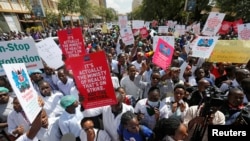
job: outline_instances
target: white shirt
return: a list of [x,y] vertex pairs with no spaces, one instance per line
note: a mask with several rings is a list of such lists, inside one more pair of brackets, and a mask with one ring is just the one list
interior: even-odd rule
[[183,119],[185,114],[186,114],[187,111],[189,107],[187,103],[182,100],[182,102],[184,102],[186,107],[184,111],[182,112],[181,112],[179,107],[177,107],[177,111],[173,113],[172,110],[172,103],[176,101],[175,100],[174,97],[167,97],[163,99],[162,102],[166,104],[168,107],[168,112],[169,116],[174,115],[174,114],[181,117]]
[[83,117],[83,115],[81,111],[80,110],[80,104],[76,109],[76,113],[74,114],[69,114],[68,112],[64,111],[60,117],[59,120],[59,127],[63,135],[69,133],[75,134],[73,135],[76,137],[78,137],[80,135],[81,127],[80,123]]
[[131,63],[132,64],[136,67],[136,69],[139,73],[141,69],[141,67],[142,62],[140,63],[136,62],[138,61],[136,60]]
[[126,112],[126,111],[130,111],[134,112],[134,110],[132,106],[128,105],[122,103],[122,112],[115,117],[114,116],[113,112],[112,114],[111,106],[106,106],[90,109],[85,110],[84,112],[84,116],[87,117],[91,117],[96,116],[102,114],[104,130],[108,133],[112,140],[113,141],[117,141],[119,140],[119,136],[117,132],[118,127],[119,127],[122,114]]
[[34,139],[29,139],[26,134],[21,135],[18,139],[14,140],[16,141],[37,141],[39,140],[35,137]]
[[135,99],[138,99],[139,95],[140,97],[140,92],[141,92],[140,88],[135,85],[134,81],[133,81],[128,77],[130,76],[124,76],[121,80],[120,82],[121,86],[122,87],[123,87],[128,95],[132,95]]
[[[97,133],[98,129],[94,129],[95,135],[94,141],[111,141],[111,139],[105,130],[100,130],[99,128],[99,132],[97,136]],[[81,130],[80,137],[81,141],[87,141],[87,135],[85,131],[83,130]]]
[[[152,129],[155,127],[156,122],[155,115],[150,116],[147,111],[147,108],[146,103],[148,99],[146,98],[139,100],[136,105],[135,108],[135,113],[140,113],[144,114],[144,118],[142,119],[142,123],[149,128]],[[160,119],[163,118],[167,118],[169,117],[168,112],[169,111],[168,108],[163,102],[159,101],[160,103],[159,109],[160,115]]]
[[111,78],[113,86],[115,89],[119,87],[120,87],[119,81],[118,77],[112,76]]
[[[12,101],[13,103],[13,98],[11,97],[9,97],[9,101],[5,104],[0,104],[0,114],[1,112],[0,117],[0,121],[4,123],[5,122],[7,122],[7,119],[10,112],[13,111],[13,106]],[[8,127],[4,128],[5,132],[8,133],[8,128],[6,128]],[[0,130],[1,132],[3,128],[0,128]]]
[[151,81],[151,76],[153,71],[152,70],[151,68],[150,70],[146,70],[142,75],[142,81],[150,83]]
[[49,119],[48,124],[49,122],[48,128],[41,128],[37,134],[36,136],[39,140],[40,141],[59,141],[61,140],[61,136],[58,123],[58,118],[49,118],[48,121]]
[[70,93],[71,88],[74,87],[75,87],[75,83],[74,83],[73,79],[72,79],[68,77],[67,80],[66,84],[62,83],[63,82],[59,80],[57,83],[57,85],[60,91],[65,95],[69,95]]
[[63,96],[63,94],[61,92],[57,91],[52,91],[51,94],[51,96],[42,97],[44,101],[44,105],[43,107],[45,110],[49,118],[50,117],[59,117],[62,113],[65,110],[61,107],[60,102],[60,101]]
[[11,134],[16,137],[17,135],[18,134],[13,134],[13,131],[19,126],[23,126],[24,130],[24,132],[28,131],[30,127],[30,124],[29,123],[20,112],[16,112],[14,109],[8,116],[7,122],[8,124],[8,133]]

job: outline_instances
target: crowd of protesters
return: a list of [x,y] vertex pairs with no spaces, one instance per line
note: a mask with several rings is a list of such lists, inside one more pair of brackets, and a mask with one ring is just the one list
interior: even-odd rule
[[[228,62],[208,62],[208,60],[203,58],[192,57],[192,52],[186,52],[183,46],[187,46],[195,39],[196,35],[190,31],[175,39],[175,46],[171,65],[165,70],[161,68],[152,62],[153,52],[153,36],[165,36],[156,34],[150,35],[144,40],[139,36],[135,36],[135,40],[134,44],[126,46],[119,37],[119,28],[114,27],[104,34],[99,30],[92,32],[88,29],[83,30],[84,39],[85,41],[86,53],[93,53],[101,51],[105,51],[107,61],[110,67],[111,77],[118,104],[89,109],[84,109],[81,103],[84,102],[83,94],[80,94],[74,80],[74,75],[64,67],[57,69],[51,68],[44,64],[44,68],[40,70],[29,70],[29,75],[35,89],[39,95],[39,103],[43,109],[32,124],[28,121],[12,88],[6,76],[0,76],[0,118],[1,138],[8,140],[29,141],[29,140],[52,141],[59,141],[66,136],[74,140],[89,141],[168,141],[190,140],[199,134],[194,129],[197,125],[205,123],[216,125],[225,125],[248,124],[250,119],[249,115],[242,116],[242,111],[250,105],[250,61],[246,64],[240,64]],[[56,30],[49,30],[44,34],[35,31],[31,33],[18,33],[12,32],[0,35],[1,41],[17,40],[31,37],[35,40],[53,36],[56,36]],[[204,110],[207,105],[206,97],[207,91],[212,93],[212,90],[218,92],[217,100],[220,100],[221,104],[210,105],[211,111],[208,120],[205,121]],[[228,35],[223,36],[219,39],[233,39],[237,38],[232,30]],[[207,140],[207,135],[202,133],[202,140]]]

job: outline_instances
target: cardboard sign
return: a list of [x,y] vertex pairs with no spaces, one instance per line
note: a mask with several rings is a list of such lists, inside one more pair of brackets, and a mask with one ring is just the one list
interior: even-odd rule
[[27,69],[40,69],[44,67],[42,61],[42,60],[39,55],[34,41],[33,39],[24,39],[22,40],[6,41],[0,42],[0,75],[5,75],[5,73],[2,67],[2,64],[8,64],[21,63],[25,63]]
[[49,67],[57,69],[64,65],[64,62],[62,60],[62,52],[58,45],[55,42],[52,38],[45,38],[47,39],[40,41],[42,42],[37,43],[36,45],[38,52],[41,57],[46,63]]
[[69,29],[58,31],[58,34],[60,46],[62,50],[62,51],[66,58],[68,58],[82,56],[86,53],[84,45],[83,37],[82,33],[81,28],[72,28],[74,29]]
[[155,52],[153,58],[152,62],[158,66],[165,70],[166,69],[171,65],[172,58],[174,51],[174,46],[170,45],[169,43],[164,41],[163,39],[159,38]]
[[209,59],[210,62],[222,62],[239,63],[247,63],[250,58],[250,46],[249,48],[250,41],[248,40],[218,40],[211,55]]
[[77,86],[80,92],[84,97],[84,101],[83,105],[86,109],[104,106],[109,105],[116,104],[117,102],[112,82],[110,72],[105,53],[102,51],[100,52],[92,53],[84,56],[72,58],[69,60],[72,62],[71,66]]
[[3,64],[3,67],[7,77],[21,105],[24,112],[30,123],[32,123],[41,110],[41,108],[38,103],[38,95],[36,91],[33,86],[28,73],[27,71],[24,63],[18,63],[16,64]]

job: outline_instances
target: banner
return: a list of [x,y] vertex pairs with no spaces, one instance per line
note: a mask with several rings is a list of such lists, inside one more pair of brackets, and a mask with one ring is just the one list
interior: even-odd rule
[[102,51],[100,52],[99,52],[88,54],[84,56],[72,58],[69,60],[73,63],[71,65],[74,76],[75,81],[80,93],[84,96],[84,101],[83,105],[86,109],[116,104],[117,102],[112,82],[111,77],[111,76],[105,53]]
[[208,17],[204,27],[202,31],[203,36],[204,35],[211,36],[216,35],[216,34],[220,28],[221,26],[221,24],[225,16],[225,14],[224,13],[210,12],[209,16]]
[[210,55],[213,50],[214,47],[219,37],[213,37],[199,36],[193,47],[192,45],[192,56],[195,57],[205,58],[209,58]]
[[244,24],[238,25],[238,39],[241,40],[249,40],[250,38],[250,23],[246,23],[248,24]]
[[229,33],[231,26],[232,28],[233,22],[225,21],[223,21],[220,29],[218,33],[222,35],[224,35],[228,33]]
[[153,51],[155,51],[157,46],[158,41],[160,38],[166,42],[167,42],[172,46],[176,45],[175,44],[175,41],[174,36],[153,36]]
[[82,56],[84,55],[86,51],[84,45],[83,37],[81,28],[72,28],[74,29],[70,29],[62,30],[58,31],[58,34],[60,46],[62,50],[62,51],[66,58],[68,58]]
[[38,95],[36,91],[33,86],[28,73],[27,71],[24,63],[19,63],[15,64],[3,64],[3,67],[7,77],[11,85],[11,86],[17,97],[24,112],[30,123],[31,124],[34,120],[41,110],[41,108],[38,102]]
[[165,70],[166,69],[171,65],[172,58],[174,50],[174,46],[171,45],[167,42],[166,42],[160,38],[159,38],[155,52],[153,56],[153,58],[152,62],[158,66]]
[[144,27],[140,29],[140,34],[142,39],[146,39],[149,35],[148,31],[146,27]]
[[42,59],[41,59],[35,46],[36,46],[34,40],[32,39],[25,39],[21,40],[5,41],[0,42],[0,75],[5,75],[5,73],[2,67],[2,64],[8,64],[21,63],[25,63],[26,67],[29,69],[40,69],[44,67],[42,63]]
[[126,28],[128,24],[128,20],[127,16],[124,16],[122,15],[118,17],[118,21],[120,29]]
[[63,66],[64,64],[64,62],[62,60],[62,52],[58,45],[57,45],[53,39],[53,38],[49,37],[51,38],[47,38],[37,43],[36,44],[37,49],[39,54],[43,60],[49,67],[57,69]]
[[210,62],[222,62],[239,63],[247,63],[250,58],[250,46],[249,48],[250,41],[248,40],[218,40],[211,55],[209,59]]
[[134,44],[134,37],[132,31],[130,27],[126,27],[128,28],[124,28],[120,30],[120,34],[123,42],[125,45],[129,45]]

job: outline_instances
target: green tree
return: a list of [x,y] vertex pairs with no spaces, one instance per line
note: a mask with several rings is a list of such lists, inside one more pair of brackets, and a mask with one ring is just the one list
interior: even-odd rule
[[250,11],[249,9],[250,5],[250,1],[248,0],[218,0],[217,3],[218,7],[219,7],[221,12],[226,13],[226,15],[225,19],[228,20],[235,20],[241,18],[245,21],[243,22],[249,22],[250,20]]

